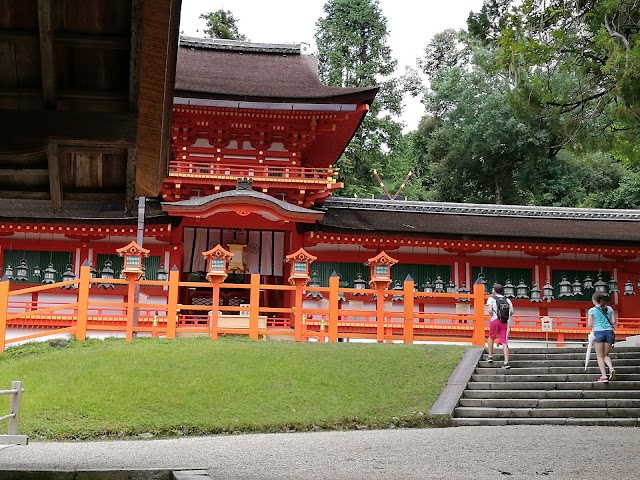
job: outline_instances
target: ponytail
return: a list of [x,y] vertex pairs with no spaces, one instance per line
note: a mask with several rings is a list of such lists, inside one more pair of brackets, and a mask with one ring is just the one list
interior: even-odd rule
[[608,308],[605,302],[604,301],[604,296],[603,294],[599,292],[595,292],[592,296],[592,300],[597,303],[597,305],[605,316],[608,314]]

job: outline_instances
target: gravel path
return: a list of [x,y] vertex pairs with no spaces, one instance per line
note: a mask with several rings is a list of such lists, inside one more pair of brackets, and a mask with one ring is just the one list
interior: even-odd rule
[[8,446],[0,449],[0,469],[37,470],[67,470],[158,468],[207,468],[211,478],[228,479],[490,479],[504,478],[519,479],[552,478],[566,480],[574,479],[611,478],[617,480],[640,479],[640,429],[628,427],[509,426],[505,427],[468,427],[425,429],[237,435],[158,440],[108,441],[68,443],[33,442],[26,446]]

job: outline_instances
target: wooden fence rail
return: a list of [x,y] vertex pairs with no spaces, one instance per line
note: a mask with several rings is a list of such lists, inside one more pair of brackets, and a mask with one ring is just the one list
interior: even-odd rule
[[18,425],[21,395],[23,391],[20,381],[13,381],[10,390],[0,390],[0,396],[6,395],[10,395],[9,408],[9,414],[0,417],[0,421],[8,420],[8,434],[4,435],[0,435],[0,444],[15,444],[26,445],[28,442],[28,436],[18,434]]
[[[309,299],[310,287],[298,283],[294,285],[266,285],[260,283],[260,274],[251,274],[249,284],[235,284],[180,281],[178,270],[172,270],[166,281],[103,279],[91,278],[88,265],[83,265],[76,280],[9,290],[9,281],[0,281],[0,352],[6,344],[26,341],[56,334],[74,335],[79,341],[85,341],[89,332],[107,332],[114,335],[122,335],[130,342],[135,334],[172,338],[177,336],[199,334],[215,339],[221,334],[239,334],[254,339],[271,335],[291,335],[295,341],[318,340],[336,342],[340,339],[372,339],[379,342],[395,342],[412,343],[419,341],[461,342],[481,346],[485,343],[488,320],[484,309],[486,298],[483,285],[475,285],[471,293],[435,293],[415,292],[413,280],[405,280],[402,290],[339,288],[339,277],[330,277],[327,287],[313,287],[315,301]],[[562,345],[564,341],[586,339],[588,331],[584,317],[555,318],[551,339]],[[517,315],[512,319],[509,338],[542,339],[540,317]],[[180,288],[211,289],[211,305],[190,305],[178,303]],[[64,294],[70,301],[66,303],[19,301],[24,293],[61,291],[60,286],[72,287]],[[99,292],[89,287],[103,283],[126,286],[124,301],[109,301],[91,298]],[[225,289],[246,290],[242,295],[248,300],[248,304],[220,306],[218,300]],[[137,302],[133,294],[136,285],[162,292],[161,303]],[[621,337],[640,334],[640,318],[620,319],[616,333]],[[261,293],[275,292],[287,300],[283,307],[261,305]],[[37,331],[7,338],[7,329],[31,328]],[[451,299],[447,306],[432,304],[432,299]],[[457,311],[455,301],[462,301],[468,306]]]

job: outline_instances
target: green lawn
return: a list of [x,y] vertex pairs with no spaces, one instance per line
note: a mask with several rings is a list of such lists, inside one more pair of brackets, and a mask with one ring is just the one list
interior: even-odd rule
[[[0,354],[0,389],[9,389],[12,380],[21,380],[24,390],[21,403],[19,433],[28,435],[30,440],[47,439],[61,440],[132,437],[144,433],[162,437],[242,432],[275,432],[317,429],[384,428],[391,426],[426,426],[437,424],[439,419],[431,417],[427,413],[461,356],[464,346],[345,343],[300,343],[273,341],[251,341],[241,337],[227,337],[214,341],[204,338],[176,339],[135,339],[130,344],[121,339],[70,341],[67,346],[53,346],[45,342],[12,347]],[[8,412],[8,396],[0,396],[0,416]],[[0,433],[7,428],[0,423]]]

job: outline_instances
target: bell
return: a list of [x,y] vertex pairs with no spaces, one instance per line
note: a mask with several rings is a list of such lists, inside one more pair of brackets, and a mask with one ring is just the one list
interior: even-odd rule
[[617,282],[614,277],[611,277],[609,281],[607,282],[608,288],[610,293],[619,293],[618,286]]
[[436,279],[434,282],[434,292],[440,293],[444,293],[445,291],[444,286],[444,282],[441,277],[440,275],[436,275]]
[[545,284],[542,289],[542,299],[545,300],[550,301],[554,299],[553,292],[553,287],[550,283],[548,279],[547,279]]
[[318,276],[318,272],[314,270],[311,274],[307,284],[309,288],[306,295],[306,298],[318,299],[322,299],[323,295],[319,291],[314,289],[315,288],[320,287],[320,282]]
[[529,290],[523,279],[521,279],[516,287],[516,298],[520,298],[524,299],[529,298]]
[[591,277],[587,274],[583,283],[583,288],[586,290],[590,290],[594,288],[593,285],[593,281]]
[[423,291],[423,292],[428,293],[430,293],[434,291],[433,288],[433,286],[429,278],[427,278],[425,283],[422,285]]
[[457,292],[456,286],[452,280],[449,280],[449,281],[446,287],[446,293],[451,293],[449,294],[456,293],[456,290]]
[[530,301],[533,302],[540,302],[542,301],[541,296],[541,292],[539,286],[538,287],[538,282],[534,281],[530,293]]
[[505,285],[503,287],[503,295],[508,298],[512,298],[515,297],[515,286],[512,284],[511,279],[507,278]]
[[600,293],[606,296],[608,296],[609,295],[607,283],[602,280],[602,276],[603,275],[599,274],[597,276],[597,280],[594,285],[594,288],[595,292]]
[[624,295],[635,295],[635,293],[632,282],[629,279],[625,282],[624,287]]
[[559,289],[559,292],[558,297],[569,297],[573,295],[572,290],[572,286],[571,282],[568,281],[566,276],[562,276],[562,278],[558,285]]
[[583,285],[579,280],[577,277],[572,285],[572,293],[574,296],[578,296],[583,295],[582,287]]
[[29,272],[29,267],[27,263],[27,260],[23,258],[20,262],[20,265],[17,267],[15,280],[20,281],[26,282],[28,280]]

